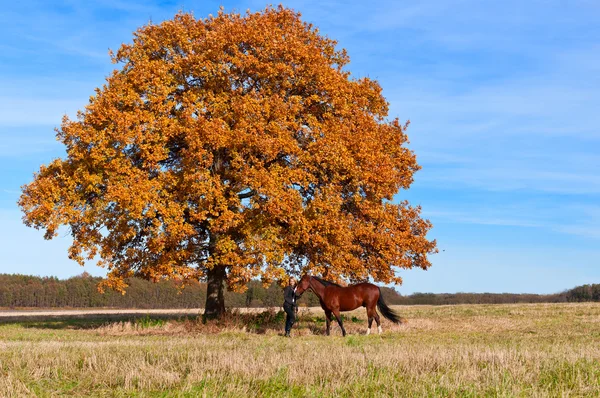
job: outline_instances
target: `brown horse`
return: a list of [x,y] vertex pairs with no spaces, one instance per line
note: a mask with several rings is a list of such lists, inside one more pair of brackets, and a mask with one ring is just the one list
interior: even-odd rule
[[361,306],[367,308],[368,324],[367,335],[370,334],[373,318],[377,322],[378,330],[380,335],[382,331],[380,323],[380,318],[376,310],[376,306],[384,317],[395,323],[401,323],[401,318],[385,304],[379,288],[375,285],[368,283],[361,283],[345,287],[339,285],[314,276],[304,275],[298,284],[296,291],[296,295],[301,295],[309,288],[316,294],[320,301],[321,306],[325,312],[326,318],[326,334],[330,336],[330,331],[331,315],[334,315],[342,331],[344,337],[346,333],[340,313],[344,311],[352,311]]

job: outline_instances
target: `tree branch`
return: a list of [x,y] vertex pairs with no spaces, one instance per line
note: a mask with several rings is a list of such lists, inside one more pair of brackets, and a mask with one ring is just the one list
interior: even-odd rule
[[256,191],[252,189],[252,190],[249,191],[244,193],[240,193],[239,192],[238,197],[240,200],[249,198],[253,196],[257,193]]

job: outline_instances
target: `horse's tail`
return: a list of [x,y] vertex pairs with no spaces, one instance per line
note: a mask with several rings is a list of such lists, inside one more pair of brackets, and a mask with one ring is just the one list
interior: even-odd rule
[[402,321],[401,317],[398,314],[388,307],[383,298],[380,287],[379,289],[379,298],[377,304],[377,309],[378,307],[380,313],[387,319],[399,325]]

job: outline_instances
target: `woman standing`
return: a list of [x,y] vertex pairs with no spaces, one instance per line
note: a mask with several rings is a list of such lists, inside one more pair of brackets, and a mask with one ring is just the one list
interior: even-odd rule
[[297,282],[295,278],[292,276],[289,280],[289,284],[285,287],[284,292],[284,301],[283,308],[286,313],[285,334],[286,337],[291,337],[290,334],[291,329],[295,321],[295,314],[297,307],[296,300],[299,296],[296,295],[296,286]]

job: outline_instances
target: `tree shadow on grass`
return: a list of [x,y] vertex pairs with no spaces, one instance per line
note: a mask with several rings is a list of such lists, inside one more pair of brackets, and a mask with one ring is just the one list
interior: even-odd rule
[[[5,320],[4,324],[18,324],[25,328],[32,329],[71,330],[91,330],[98,329],[109,330],[113,328],[117,330],[125,329],[137,332],[144,329],[170,328],[174,332],[178,331],[192,334],[217,333],[224,331],[241,331],[253,334],[266,334],[273,331],[282,331],[285,319],[285,315],[283,311],[268,310],[263,312],[251,313],[244,313],[234,310],[226,312],[221,319],[209,320],[197,315],[165,314],[85,314],[65,316],[42,316],[25,319]],[[123,331],[119,333],[127,334]]]
[[152,315],[145,314],[109,315],[91,315],[74,318],[55,318],[44,320],[29,320],[14,322],[9,322],[19,324],[25,328],[38,329],[69,330],[90,330],[113,324],[128,322],[142,326],[155,326],[164,324],[168,320],[184,321],[196,319],[197,316],[170,315],[166,314]]
[[[228,311],[221,319],[209,320],[197,315],[165,314],[81,314],[76,317],[60,318],[21,320],[8,323],[16,323],[27,329],[66,330],[96,330],[107,335],[148,334],[217,334],[225,332],[247,333],[260,335],[271,334],[283,335],[286,314],[282,311],[271,309],[261,312],[241,312],[237,310]],[[326,335],[326,324],[324,315],[319,315],[306,311],[301,311],[291,333],[296,336],[313,335],[322,336]],[[344,324],[349,333],[358,333],[358,326],[362,331],[364,320],[344,318]],[[338,335],[339,327],[334,319],[331,331],[332,335]]]

